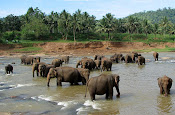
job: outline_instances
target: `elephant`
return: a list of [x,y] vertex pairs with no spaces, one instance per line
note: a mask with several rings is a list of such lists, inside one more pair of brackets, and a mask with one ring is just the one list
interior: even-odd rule
[[38,56],[34,57],[33,58],[33,63],[41,62],[40,61],[40,57]]
[[38,56],[35,57],[31,56],[27,56],[25,59],[24,64],[27,65],[32,65],[34,63],[40,62],[40,57]]
[[95,77],[91,77],[87,83],[86,86],[86,91],[85,96],[86,98],[87,89],[87,87],[92,101],[95,100],[95,95],[101,95],[106,94],[106,99],[112,99],[113,97],[113,87],[115,87],[117,91],[118,94],[117,95],[118,98],[120,96],[119,85],[120,78],[119,75],[115,74],[111,74],[107,75],[108,74],[102,74],[100,75]]
[[10,74],[10,72],[13,73],[13,66],[10,64],[9,64],[5,66],[5,70],[6,74]]
[[20,58],[21,60],[21,64],[24,64],[25,63],[25,59],[28,57],[26,55],[22,55]]
[[125,56],[122,56],[121,58],[122,59],[120,60],[125,62]]
[[39,65],[39,70],[40,76],[44,77],[48,77],[47,76],[49,72],[50,68],[55,68],[54,65],[50,64],[43,64]]
[[119,61],[118,54],[115,54],[111,56],[110,59],[113,63],[114,62],[118,63]]
[[32,68],[33,78],[34,76],[34,75],[35,70],[38,77],[39,75],[39,65],[44,65],[46,63],[42,62],[36,62],[38,63],[33,63]]
[[137,61],[138,65],[142,65],[145,64],[145,58],[142,56],[138,56],[138,57]]
[[135,64],[135,58],[138,58],[138,53],[136,52],[132,52],[131,56],[133,64],[134,62]]
[[83,85],[85,85],[89,79],[90,71],[89,69],[77,68],[77,69],[79,72],[81,76],[80,78],[79,76],[78,82],[82,82]]
[[80,64],[82,69],[83,67],[85,70],[85,68],[90,70],[95,69],[96,65],[94,61],[92,59],[85,57],[83,58],[77,62],[76,67],[77,69]]
[[33,63],[33,57],[31,56],[27,56],[25,59],[25,60],[24,64],[27,65],[32,65]]
[[112,61],[109,59],[104,57],[103,59],[102,57],[101,66],[101,72],[103,69],[103,72],[106,68],[107,72],[109,69],[111,72],[112,65]]
[[95,55],[94,58],[94,60],[100,60],[105,56],[101,55]]
[[160,77],[156,80],[158,80],[158,85],[160,89],[160,94],[163,94],[163,92],[166,97],[170,92],[170,89],[172,85],[173,80],[165,75],[162,77]]
[[60,59],[66,63],[64,64],[68,64],[69,62],[69,56],[65,56]]
[[154,51],[153,56],[156,62],[157,60],[158,62],[158,57],[159,55],[156,51],[155,53]]
[[127,54],[125,57],[125,63],[132,63],[133,62],[132,59],[131,55]]
[[101,60],[94,60],[96,67],[96,69],[100,69],[101,64]]
[[52,66],[53,64],[55,68],[58,67],[62,66],[62,64],[64,61],[60,59],[54,59],[52,62]]
[[57,78],[57,86],[62,86],[62,82],[70,82],[71,85],[78,85],[78,79],[81,77],[79,72],[76,68],[68,67],[58,67],[54,68],[50,68],[49,72],[47,76],[47,85],[49,88],[49,83],[51,78]]

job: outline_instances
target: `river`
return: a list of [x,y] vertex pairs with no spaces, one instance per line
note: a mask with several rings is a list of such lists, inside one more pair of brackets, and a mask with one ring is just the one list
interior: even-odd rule
[[[89,92],[85,99],[84,96],[86,90],[86,86],[82,85],[74,86],[70,86],[69,83],[63,83],[63,87],[56,87],[56,79],[51,79],[50,86],[51,87],[47,87],[47,82],[46,78],[38,77],[32,77],[32,66],[22,65],[20,63],[20,58],[7,58],[0,57],[0,112],[15,114],[23,113],[25,115],[35,114],[48,115],[46,114],[61,115],[72,115],[76,114],[85,115],[89,114],[96,115],[108,114],[127,115],[154,115],[175,114],[175,88],[174,81],[170,93],[167,98],[159,94],[159,89],[157,81],[157,78],[166,75],[172,78],[175,82],[175,55],[174,51],[169,53],[159,53],[159,61],[155,62],[153,58],[152,53],[141,53],[146,59],[146,65],[137,66],[137,64],[113,63],[112,67],[112,71],[104,72],[102,73],[113,74],[119,74],[120,78],[119,86],[121,95],[120,98],[116,98],[117,93],[114,87],[114,91],[113,100],[106,100],[105,95],[97,96],[96,94],[96,100],[92,102],[90,99]],[[14,73],[6,75],[5,73],[4,66],[15,61],[13,65],[14,69]],[[71,57],[69,64],[63,64],[63,66],[68,66],[75,67],[77,61],[83,57]],[[95,71],[91,71],[90,77],[98,76],[102,72],[98,70],[93,70]],[[49,64],[54,58],[42,58],[41,61]]]

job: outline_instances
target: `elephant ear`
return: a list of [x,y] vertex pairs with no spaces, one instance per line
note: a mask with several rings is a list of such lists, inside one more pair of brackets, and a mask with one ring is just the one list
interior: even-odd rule
[[120,80],[120,77],[118,75],[115,77],[115,81],[117,85]]
[[172,82],[174,81],[170,78],[169,81]]

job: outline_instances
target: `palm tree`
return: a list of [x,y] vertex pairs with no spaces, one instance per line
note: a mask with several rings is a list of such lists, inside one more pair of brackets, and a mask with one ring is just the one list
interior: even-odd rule
[[147,37],[149,26],[150,26],[147,19],[144,19],[142,23],[143,31],[145,32],[146,36]]
[[161,26],[163,30],[164,37],[165,39],[165,33],[166,35],[167,28],[169,24],[169,22],[166,16],[161,20]]
[[156,39],[156,34],[157,34],[159,29],[159,25],[156,23],[154,24],[153,25],[153,32],[155,36]]
[[65,11],[67,10],[63,10],[60,15],[60,18],[58,22],[59,22],[58,25],[59,23],[60,30],[63,36],[65,36],[65,40],[67,40],[68,33],[70,25],[70,19],[71,15],[70,14]]
[[77,14],[73,14],[73,16],[71,18],[71,27],[73,28],[74,42],[76,42],[76,37],[75,39],[76,31],[80,29],[80,24],[78,19]]
[[108,34],[108,41],[110,38],[110,32],[112,32],[115,28],[115,21],[113,15],[110,14],[112,13],[109,13],[104,16],[103,17],[99,22],[98,24],[97,22],[97,32],[100,31],[107,32]]

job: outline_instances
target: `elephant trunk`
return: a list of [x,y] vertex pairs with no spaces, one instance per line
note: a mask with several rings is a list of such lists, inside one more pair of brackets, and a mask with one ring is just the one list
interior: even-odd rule
[[164,93],[164,95],[167,96],[168,95],[168,91],[167,86],[165,86],[163,87],[165,95]]
[[50,77],[48,74],[47,79],[47,85],[49,88]]

